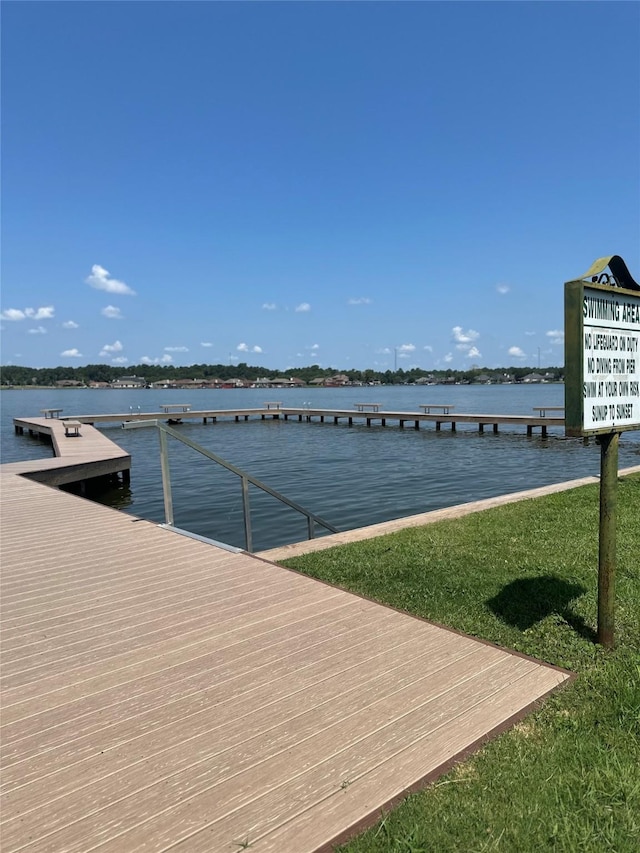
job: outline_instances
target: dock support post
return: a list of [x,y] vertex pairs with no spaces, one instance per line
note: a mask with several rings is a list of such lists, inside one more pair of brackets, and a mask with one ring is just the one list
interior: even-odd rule
[[350,417],[348,419],[348,425],[351,426],[353,425],[353,419],[354,418]]
[[371,420],[370,418],[366,418],[366,425],[367,427],[371,427]]
[[531,425],[527,425],[527,436],[530,437],[532,436],[532,427]]
[[543,425],[541,428],[541,433],[543,438],[546,438],[547,436],[547,429],[546,425]]
[[484,424],[482,423],[478,423],[479,433],[483,433],[484,431]]
[[498,434],[498,423],[494,423],[493,426],[493,430],[494,434]]
[[335,415],[333,419],[334,425],[337,425],[339,421],[339,418],[336,416]]
[[386,426],[386,420],[387,419],[383,418],[381,420],[381,426],[384,427]]
[[456,431],[456,422],[454,421],[452,422],[451,423],[451,431],[454,432]]
[[419,420],[415,420],[414,424],[414,428],[415,430],[419,430],[420,428],[420,424]]
[[130,469],[125,469],[121,472],[121,477],[123,485],[124,484],[129,484],[130,482]]
[[324,415],[321,415],[320,418],[320,422],[323,423],[324,423],[325,420]]
[[303,421],[303,416],[304,415],[300,414],[298,416],[298,421],[301,422]]
[[404,420],[400,419],[399,422],[399,427],[400,429],[404,429]]
[[435,427],[436,431],[440,431],[441,429],[441,422],[437,421],[436,420]]

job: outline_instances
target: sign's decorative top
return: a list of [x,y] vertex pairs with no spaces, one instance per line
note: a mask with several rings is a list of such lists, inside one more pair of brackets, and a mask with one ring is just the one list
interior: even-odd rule
[[[596,259],[587,272],[575,280],[583,281],[588,280],[594,283],[607,284],[631,290],[640,291],[640,285],[634,280],[629,271],[624,260],[618,255],[613,255]],[[603,272],[609,266],[609,272]]]

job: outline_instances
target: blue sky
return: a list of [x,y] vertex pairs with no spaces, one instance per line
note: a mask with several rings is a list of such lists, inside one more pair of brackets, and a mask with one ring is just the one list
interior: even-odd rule
[[622,254],[636,280],[640,275],[640,4],[628,2],[260,3],[155,2],[3,3],[2,53],[3,155],[2,362],[28,365],[249,363],[279,370],[316,363],[337,368],[452,367],[562,364],[563,282],[584,272],[597,256]]

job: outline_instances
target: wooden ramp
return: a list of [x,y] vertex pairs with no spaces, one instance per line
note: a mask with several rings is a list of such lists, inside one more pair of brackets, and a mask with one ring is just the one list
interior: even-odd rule
[[243,553],[232,553],[2,470],[2,853],[173,851],[212,853],[248,847],[255,852],[302,853],[321,850],[418,782],[432,776],[510,723],[569,677],[567,673],[421,621]]

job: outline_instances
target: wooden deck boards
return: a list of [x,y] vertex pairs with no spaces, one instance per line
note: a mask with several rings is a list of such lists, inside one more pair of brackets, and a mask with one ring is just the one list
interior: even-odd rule
[[[13,418],[14,429],[50,437],[55,457],[47,460],[35,460],[13,463],[3,466],[4,473],[25,474],[54,486],[81,482],[95,477],[120,474],[127,477],[131,464],[131,456],[101,432],[90,425],[81,425],[80,435],[65,435],[65,421],[54,418]],[[15,499],[19,500],[21,496],[29,495],[29,500],[37,500],[31,494],[15,486]]]
[[255,851],[314,852],[516,716],[567,679],[568,674],[391,610],[243,553],[234,554],[15,475],[15,466],[2,466],[2,722],[1,733],[2,853],[61,851],[228,851],[247,841]]

